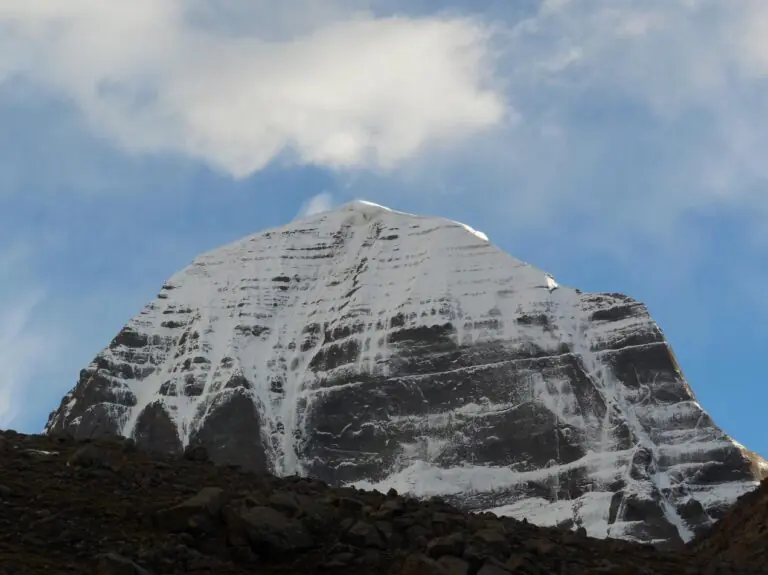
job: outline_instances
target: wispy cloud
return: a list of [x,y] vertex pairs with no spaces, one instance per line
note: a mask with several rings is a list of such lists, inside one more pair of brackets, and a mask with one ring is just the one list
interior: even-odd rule
[[334,200],[332,194],[329,192],[322,192],[308,199],[301,207],[297,215],[297,218],[309,216],[330,210],[334,207]]
[[[29,394],[29,386],[33,385],[33,377],[45,367],[46,357],[51,357],[55,346],[55,341],[47,336],[44,329],[33,322],[34,312],[45,296],[42,290],[31,288],[31,284],[25,277],[26,267],[25,263],[31,251],[23,245],[15,244],[0,252],[0,427],[7,427],[16,418],[23,405],[22,398]],[[23,289],[19,289],[19,283],[23,283]]]
[[[202,2],[183,0],[140,0],[118,5],[89,0],[72,0],[65,2],[0,0],[0,78],[31,81],[74,101],[95,131],[130,151],[184,154],[202,160],[237,177],[247,176],[282,154],[294,155],[302,162],[334,167],[391,167],[432,143],[459,138],[499,123],[505,115],[503,97],[488,84],[492,62],[486,49],[488,31],[471,18],[376,17],[356,9],[355,3],[294,1],[287,12],[282,2],[263,2],[251,10],[244,0],[217,3],[221,11],[206,10]],[[242,26],[242,12],[246,12],[251,26]]]
[[[604,159],[616,157],[615,150],[625,145],[624,155],[636,154],[638,144],[662,153],[650,163],[647,158],[626,158],[653,169],[641,201],[629,201],[619,188],[602,192],[620,198],[634,218],[643,207],[655,212],[664,204],[664,214],[675,219],[683,212],[730,202],[764,201],[768,196],[754,197],[749,185],[768,176],[768,168],[758,152],[768,144],[768,136],[762,126],[768,119],[764,80],[768,77],[768,48],[764,33],[768,28],[768,5],[758,0],[738,0],[726,3],[708,0],[647,0],[635,3],[617,3],[600,0],[551,0],[543,3],[540,12],[512,28],[508,71],[515,87],[510,96],[530,123],[555,127],[570,153],[579,159],[579,170],[589,169],[597,177],[612,170]],[[546,132],[538,140],[539,146],[559,147]],[[638,177],[629,164],[624,166],[627,177]],[[585,194],[603,202],[606,198],[593,191]],[[645,142],[634,140],[638,136],[649,139]],[[520,65],[519,54],[527,56]]]
[[33,385],[33,377],[40,366],[40,361],[45,359],[45,351],[52,343],[30,325],[30,318],[41,298],[43,293],[36,293],[23,299],[5,303],[0,309],[0,427],[6,427],[15,420],[22,405],[21,397],[29,393],[28,386]]

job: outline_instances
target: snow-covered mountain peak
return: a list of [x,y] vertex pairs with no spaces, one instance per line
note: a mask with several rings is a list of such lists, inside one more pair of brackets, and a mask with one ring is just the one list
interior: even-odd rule
[[394,210],[388,207],[367,200],[357,199],[340,206],[334,210],[330,210],[303,218],[299,221],[328,221],[335,216],[342,217],[344,222],[349,225],[362,225],[377,219],[382,219],[388,216],[394,218],[410,218],[416,220],[432,220],[436,222],[443,222],[453,224],[462,228],[466,231],[485,241],[489,241],[487,235],[463,223],[434,216],[425,216]]
[[402,212],[398,212],[380,204],[361,199],[356,199],[342,205],[340,209],[347,211],[356,211],[373,215],[380,212],[384,212],[397,213],[405,215],[414,216],[413,214]]
[[88,366],[47,423],[47,431],[68,429],[81,436],[109,432],[132,436],[145,447],[174,453],[196,443],[206,446],[216,461],[282,474],[309,474],[330,482],[398,489],[420,495],[442,495],[466,507],[525,516],[539,523],[584,525],[590,534],[662,541],[686,539],[716,518],[738,495],[753,487],[764,466],[721,431],[695,400],[658,326],[640,303],[619,294],[587,294],[559,285],[551,275],[509,256],[467,225],[446,219],[408,214],[360,200],[250,236],[202,255],[171,278],[159,293]]

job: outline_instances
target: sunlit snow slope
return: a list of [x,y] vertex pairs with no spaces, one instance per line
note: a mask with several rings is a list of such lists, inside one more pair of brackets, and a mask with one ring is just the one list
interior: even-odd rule
[[309,474],[328,481],[384,489],[391,486],[422,496],[438,494],[469,509],[490,509],[545,524],[584,525],[589,534],[662,542],[685,540],[714,520],[741,494],[755,486],[765,463],[724,434],[695,400],[661,332],[640,303],[619,294],[586,294],[558,285],[551,276],[505,254],[468,226],[443,219],[404,214],[365,202],[356,202],[261,233],[208,253],[170,279],[159,294],[96,358],[48,421],[47,432],[68,430],[81,437],[113,432],[133,437],[143,446],[176,453],[189,444],[204,444],[216,461],[284,474]]

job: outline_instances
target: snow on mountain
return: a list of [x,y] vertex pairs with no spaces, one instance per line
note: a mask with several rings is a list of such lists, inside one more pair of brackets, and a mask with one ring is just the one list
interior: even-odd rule
[[714,520],[765,474],[765,462],[726,435],[698,404],[660,330],[643,305],[621,294],[585,294],[558,284],[553,277],[500,251],[482,234],[459,222],[401,213],[369,202],[357,201],[246,238],[202,255],[166,283],[157,298],[142,310],[93,361],[48,420],[47,433],[67,429],[79,437],[118,432],[152,449],[177,453],[190,444],[204,444],[215,460],[281,474],[309,474],[333,483],[442,496],[466,508],[522,516],[540,524],[583,525],[592,536],[619,537],[659,543],[687,540]]

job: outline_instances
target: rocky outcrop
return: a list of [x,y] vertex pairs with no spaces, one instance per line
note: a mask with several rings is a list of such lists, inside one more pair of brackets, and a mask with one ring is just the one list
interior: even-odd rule
[[638,543],[588,538],[585,533],[553,528],[538,528],[527,522],[488,513],[472,514],[458,509],[437,498],[421,501],[397,494],[331,487],[321,481],[297,477],[280,478],[244,472],[235,466],[214,467],[199,448],[178,456],[164,456],[141,451],[132,440],[103,437],[93,442],[77,442],[67,436],[27,436],[0,431],[0,573],[7,574],[170,575],[174,574],[261,575],[541,575],[552,574],[735,575],[766,574],[765,564],[749,568],[741,564],[742,557],[702,557],[690,548],[667,553]]
[[737,561],[746,567],[757,570],[768,566],[768,478],[761,483],[759,488],[744,495],[728,510],[724,517],[689,544],[690,549],[703,559],[717,560],[724,559]]
[[170,279],[152,303],[128,324],[86,370],[49,419],[46,432],[67,431],[81,438],[113,433],[131,437],[142,447],[175,454],[190,446],[203,445],[217,462],[280,475],[300,474],[338,485],[400,490],[421,497],[439,496],[468,510],[489,510],[543,524],[585,529],[591,536],[624,538],[659,544],[680,544],[711,524],[742,494],[754,488],[766,469],[765,462],[729,438],[697,403],[662,333],[643,305],[621,294],[587,294],[560,285],[549,275],[503,253],[480,234],[456,222],[399,213],[362,201],[259,234],[205,254]]

